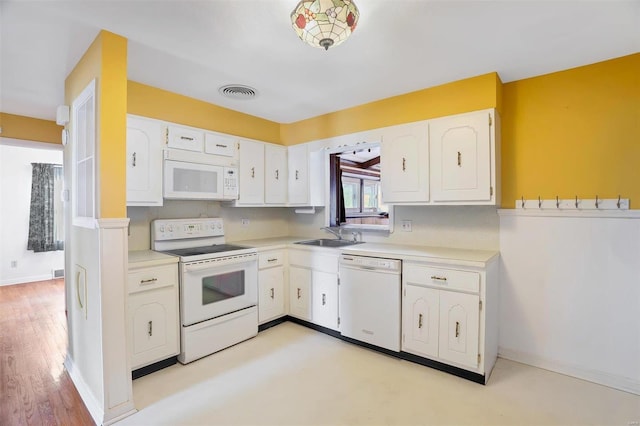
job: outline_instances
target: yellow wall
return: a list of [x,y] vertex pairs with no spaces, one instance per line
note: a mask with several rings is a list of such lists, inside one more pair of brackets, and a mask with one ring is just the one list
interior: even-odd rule
[[502,139],[502,207],[513,208],[516,199],[553,198],[557,195],[561,198],[596,198],[615,198],[619,195],[631,199],[632,207],[640,208],[640,53],[629,56],[506,84],[503,88]]
[[127,112],[133,114],[220,132],[275,143],[280,143],[280,125],[274,122],[235,111],[185,96],[163,90],[132,81],[128,81],[128,95]]
[[63,127],[58,125],[53,121],[46,120],[4,113],[0,113],[0,127],[2,131],[0,135],[2,137],[24,140],[50,143],[57,144],[61,144],[61,132]]
[[126,170],[125,166],[126,148],[126,123],[127,81],[126,76],[127,42],[125,38],[102,30],[65,81],[65,102],[70,105],[92,79],[96,78],[97,136],[97,216],[101,218],[126,218]]
[[293,123],[281,125],[281,140],[284,145],[289,145],[393,125],[488,108],[497,108],[500,112],[501,104],[500,96],[502,83],[496,73],[487,74],[389,98]]

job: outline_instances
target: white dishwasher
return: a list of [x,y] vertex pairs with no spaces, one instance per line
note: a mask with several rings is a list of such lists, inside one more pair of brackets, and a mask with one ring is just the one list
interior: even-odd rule
[[396,352],[400,352],[401,334],[401,260],[396,260],[362,256],[347,255],[343,254],[340,258],[339,267],[339,307],[340,331],[343,336]]

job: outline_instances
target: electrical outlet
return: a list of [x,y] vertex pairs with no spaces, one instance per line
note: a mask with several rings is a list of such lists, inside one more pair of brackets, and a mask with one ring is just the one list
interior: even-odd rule
[[15,260],[11,261],[11,268],[17,268],[17,262],[18,261]]
[[243,218],[242,220],[241,218],[241,223],[243,227],[248,227],[250,223],[250,220],[245,218]]
[[410,220],[402,220],[401,223],[401,230],[405,232],[411,232],[412,230],[412,221]]

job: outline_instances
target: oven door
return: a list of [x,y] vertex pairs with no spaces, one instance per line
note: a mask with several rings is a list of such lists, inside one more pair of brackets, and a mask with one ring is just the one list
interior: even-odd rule
[[247,254],[194,262],[185,262],[180,265],[181,270],[180,295],[182,325],[186,326],[214,318],[252,306],[257,305],[257,253]]

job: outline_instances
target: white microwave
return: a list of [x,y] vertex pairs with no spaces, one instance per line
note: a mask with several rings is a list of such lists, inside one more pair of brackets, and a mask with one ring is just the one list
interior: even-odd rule
[[165,151],[163,197],[167,199],[200,200],[234,200],[238,198],[238,171],[236,167],[211,164],[203,162],[184,161],[171,158],[170,152]]

